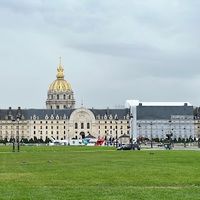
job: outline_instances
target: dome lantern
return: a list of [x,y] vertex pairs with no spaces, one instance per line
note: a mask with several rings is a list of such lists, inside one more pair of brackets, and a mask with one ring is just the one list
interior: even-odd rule
[[57,79],[64,79],[64,70],[61,63],[61,56],[60,59],[60,63],[57,69],[57,77],[56,75]]

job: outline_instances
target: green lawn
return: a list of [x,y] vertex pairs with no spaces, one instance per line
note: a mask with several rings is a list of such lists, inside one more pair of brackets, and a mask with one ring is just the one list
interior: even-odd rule
[[21,153],[10,153],[11,147],[0,147],[0,200],[4,199],[21,200],[35,199],[40,200],[62,199],[79,200],[90,200],[116,200],[151,199],[160,200],[164,199],[175,200],[193,200],[200,199],[200,151],[119,151],[111,148],[83,147],[21,147]]

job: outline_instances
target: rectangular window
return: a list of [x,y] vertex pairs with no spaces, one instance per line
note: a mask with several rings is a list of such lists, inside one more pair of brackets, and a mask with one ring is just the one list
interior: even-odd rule
[[90,129],[90,123],[87,123],[87,129]]

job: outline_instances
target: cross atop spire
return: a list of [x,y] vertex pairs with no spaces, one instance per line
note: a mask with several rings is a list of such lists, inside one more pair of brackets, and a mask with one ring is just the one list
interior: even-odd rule
[[61,67],[62,63],[62,57],[60,56],[59,58],[60,62],[59,64]]

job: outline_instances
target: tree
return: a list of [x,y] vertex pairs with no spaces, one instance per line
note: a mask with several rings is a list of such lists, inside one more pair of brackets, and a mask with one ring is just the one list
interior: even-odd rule
[[3,142],[6,147],[6,143],[8,143],[8,141],[7,136],[3,141]]
[[28,139],[26,138],[22,138],[21,141],[21,143],[27,143],[25,144],[29,143]]
[[49,143],[51,141],[46,135],[45,143]]
[[34,139],[34,143],[38,143],[38,140],[36,136],[35,135],[33,141]]
[[32,137],[29,141],[29,143],[34,143],[34,141]]

